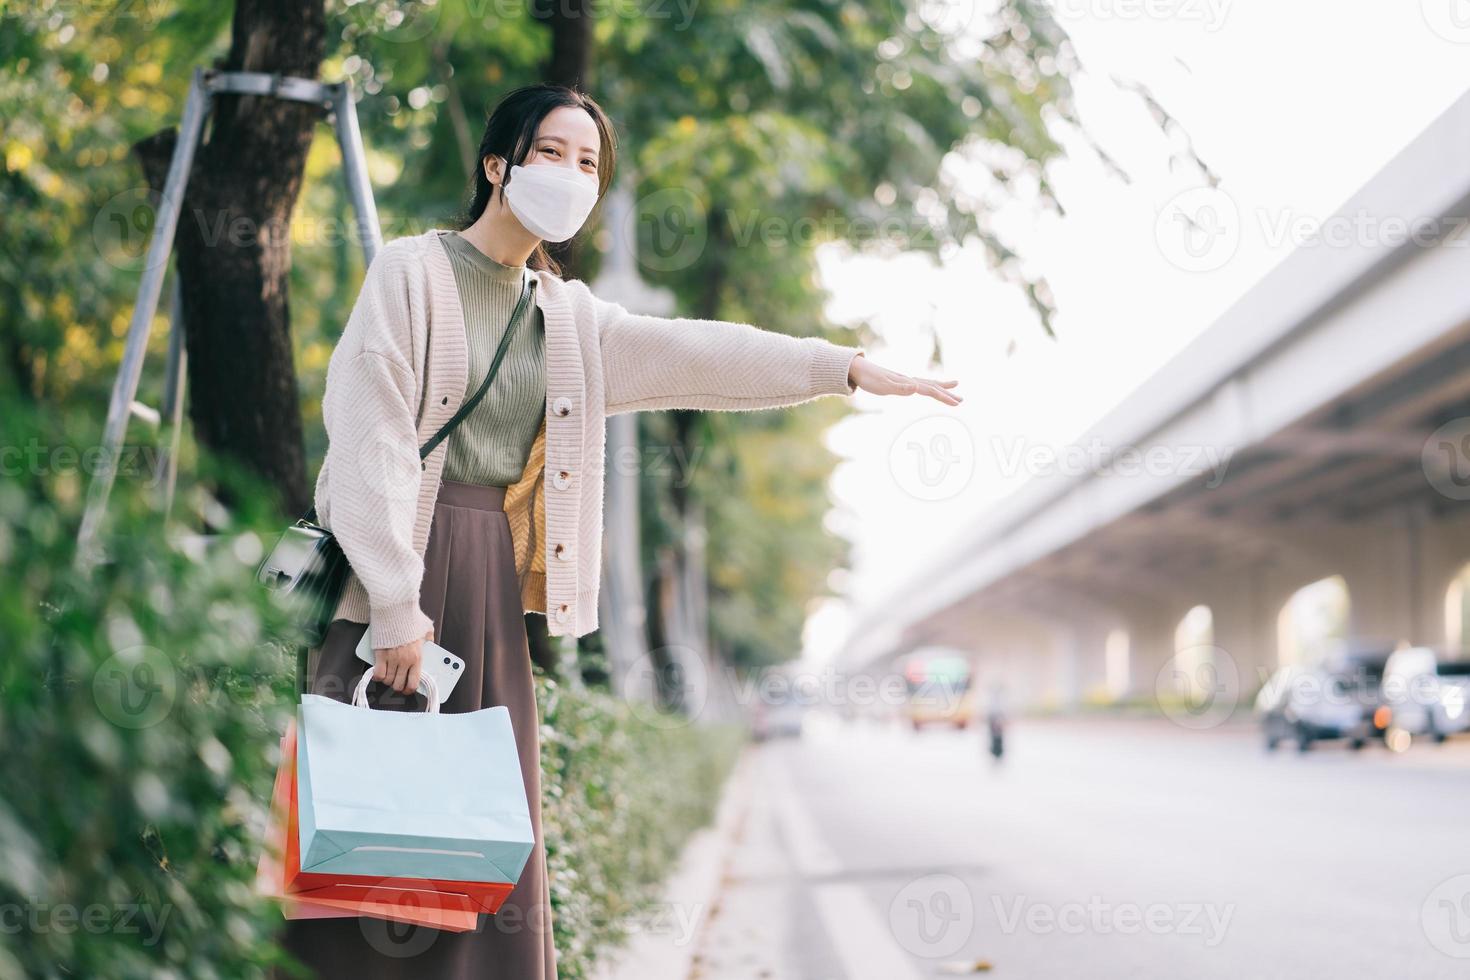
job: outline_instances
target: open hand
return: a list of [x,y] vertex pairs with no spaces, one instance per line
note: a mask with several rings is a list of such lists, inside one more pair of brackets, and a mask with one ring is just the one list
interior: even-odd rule
[[879,395],[925,395],[948,405],[958,405],[963,399],[947,390],[957,386],[956,380],[939,380],[910,377],[899,372],[884,368],[869,361],[865,355],[859,354],[852,358],[849,369],[849,381],[860,389]]

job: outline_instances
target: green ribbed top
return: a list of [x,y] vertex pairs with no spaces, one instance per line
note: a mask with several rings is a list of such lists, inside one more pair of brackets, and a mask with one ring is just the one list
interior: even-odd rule
[[[509,486],[520,479],[545,413],[546,395],[545,341],[543,317],[533,298],[530,308],[531,320],[520,322],[493,381],[478,406],[448,435],[443,479],[486,486]],[[510,267],[491,259],[456,231],[443,235],[464,311],[468,350],[468,375],[465,398],[469,398],[484,380],[520,295],[526,267]]]

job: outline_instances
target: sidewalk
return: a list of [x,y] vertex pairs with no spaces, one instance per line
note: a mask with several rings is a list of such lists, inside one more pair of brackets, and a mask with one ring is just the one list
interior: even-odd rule
[[[887,925],[877,922],[855,883],[844,878],[844,868],[803,799],[789,765],[790,742],[760,747],[750,757],[753,791],[735,838],[713,915],[707,919],[695,943],[695,968],[687,980],[832,980],[843,977],[912,980],[904,970],[888,971],[892,964],[882,951],[875,952],[867,938],[884,939]],[[844,960],[846,943],[859,957],[871,956],[875,971],[851,970]],[[851,916],[849,921],[833,922],[832,914]]]
[[692,980],[700,975],[697,954],[699,942],[714,918],[720,914],[720,892],[750,805],[755,762],[751,747],[746,747],[727,782],[712,825],[695,833],[686,845],[642,931],[633,935],[626,946],[610,954],[600,966],[594,980]]

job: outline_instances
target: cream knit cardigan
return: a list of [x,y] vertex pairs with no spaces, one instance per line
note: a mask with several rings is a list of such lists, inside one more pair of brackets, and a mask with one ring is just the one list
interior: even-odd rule
[[[539,271],[535,297],[545,323],[547,417],[524,483],[545,495],[532,505],[545,514],[539,546],[544,557],[544,602],[527,600],[527,611],[547,612],[550,634],[579,636],[597,629],[604,485],[605,417],[645,409],[751,410],[795,405],[828,394],[852,395],[848,364],[862,349],[836,345],[820,338],[797,338],[736,322],[637,315],[593,295],[583,283]],[[421,464],[418,450],[453,416],[466,396],[468,355],[463,311],[441,229],[389,241],[374,258],[329,365],[322,407],[329,447],[314,490],[319,520],[334,532],[353,570],[334,618],[371,623],[375,647],[395,646],[425,635],[434,625],[418,604],[426,546],[446,450],[443,443]]]

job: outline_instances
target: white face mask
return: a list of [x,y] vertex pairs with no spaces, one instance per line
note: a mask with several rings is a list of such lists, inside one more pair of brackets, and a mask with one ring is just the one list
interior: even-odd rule
[[558,243],[571,239],[582,226],[600,197],[596,177],[560,166],[540,164],[527,167],[518,165],[510,167],[510,181],[503,186],[506,201],[513,214],[528,231],[547,242]]

